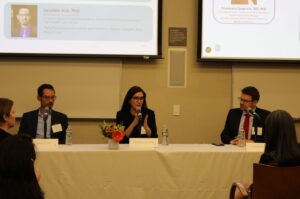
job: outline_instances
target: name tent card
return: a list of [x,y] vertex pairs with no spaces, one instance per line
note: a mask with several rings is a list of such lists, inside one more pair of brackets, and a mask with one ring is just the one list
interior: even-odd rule
[[38,139],[33,139],[33,142],[37,149],[46,149],[44,148],[51,149],[58,148],[58,139],[42,139],[36,138]]
[[158,147],[158,138],[130,138],[129,141],[129,147],[132,148],[154,148]]
[[246,143],[246,151],[249,152],[264,152],[265,144],[266,143]]

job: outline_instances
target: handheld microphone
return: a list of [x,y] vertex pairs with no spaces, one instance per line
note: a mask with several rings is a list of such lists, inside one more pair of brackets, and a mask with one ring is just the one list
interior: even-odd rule
[[142,123],[142,118],[141,107],[137,107],[136,110],[137,116],[139,120],[137,127],[138,129],[138,137],[142,136],[141,135],[141,129],[142,125],[143,121]]
[[142,118],[141,107],[137,107],[136,109],[137,117],[140,119],[138,120],[142,120]]

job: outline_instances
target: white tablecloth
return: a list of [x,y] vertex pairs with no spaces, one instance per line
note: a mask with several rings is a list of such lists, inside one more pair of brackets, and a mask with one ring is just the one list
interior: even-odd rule
[[223,146],[217,146],[202,144],[173,144],[150,149],[130,149],[128,145],[120,145],[120,150],[108,150],[106,144],[99,144],[95,145],[61,145],[56,149],[38,149],[37,165],[40,169],[42,174],[40,183],[46,195],[46,199],[80,199],[87,198],[91,199],[95,198],[112,199],[116,198],[145,199],[159,198],[176,199],[193,199],[197,198],[210,199],[227,199],[229,194],[229,189],[233,181],[239,181],[243,182],[252,180],[252,169],[253,163],[258,162],[261,152],[246,152],[244,148],[229,145]]

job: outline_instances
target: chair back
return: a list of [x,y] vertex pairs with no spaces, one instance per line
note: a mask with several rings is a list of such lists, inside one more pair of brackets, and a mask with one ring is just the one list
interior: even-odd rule
[[253,184],[252,199],[300,199],[300,166],[292,167],[278,167],[255,163],[253,166],[254,167],[253,172]]

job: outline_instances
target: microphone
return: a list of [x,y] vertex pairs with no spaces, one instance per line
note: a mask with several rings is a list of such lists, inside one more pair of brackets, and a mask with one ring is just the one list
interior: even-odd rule
[[46,105],[43,116],[44,121],[46,121],[48,117],[51,112],[51,109],[47,106]]
[[44,110],[43,118],[44,122],[44,138],[47,138],[47,119],[49,115],[51,112],[50,108],[47,106],[46,106]]
[[253,123],[254,127],[255,134],[254,136],[254,140],[256,143],[257,139],[258,124],[259,123],[263,122],[262,121],[262,119],[253,109],[249,108],[248,107],[247,112],[253,115],[254,119],[257,118],[257,122],[255,122]]
[[141,107],[137,107],[136,110],[137,116],[141,122],[142,118]]
[[248,107],[247,112],[248,112],[258,119],[261,120],[261,119],[260,115],[256,113],[253,109],[249,108]]
[[141,135],[142,120],[142,118],[141,107],[137,107],[136,110],[137,116],[139,120],[137,128],[138,130],[138,137],[142,136]]

